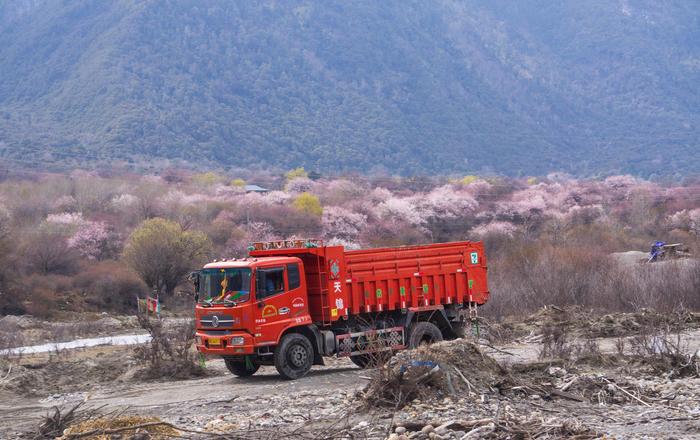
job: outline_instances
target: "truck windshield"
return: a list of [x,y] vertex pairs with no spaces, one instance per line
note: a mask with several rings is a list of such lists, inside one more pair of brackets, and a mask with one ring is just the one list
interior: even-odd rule
[[200,271],[199,288],[199,294],[200,302],[213,303],[233,302],[238,303],[244,302],[250,300],[251,269],[245,268],[227,268],[225,269],[205,269]]

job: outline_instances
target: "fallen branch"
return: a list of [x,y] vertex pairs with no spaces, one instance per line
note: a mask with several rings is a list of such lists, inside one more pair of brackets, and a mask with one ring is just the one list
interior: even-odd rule
[[0,379],[0,383],[4,383],[7,379],[11,373],[12,369],[12,364],[10,364],[8,368],[8,371],[6,375]]
[[497,348],[492,345],[488,343],[478,342],[479,344],[487,347],[497,352],[511,356],[515,356],[514,354]]
[[603,377],[602,379],[606,382],[610,384],[624,393],[630,397],[638,401],[644,405],[648,407],[649,407],[653,406],[630,393],[626,390],[614,383],[608,380],[607,378]]
[[452,383],[451,375],[449,371],[446,372],[446,377],[448,389],[450,393],[450,395],[454,396],[456,393],[455,389]]
[[176,430],[178,430],[178,428],[171,424],[166,422],[152,422],[119,428],[108,429],[100,428],[85,432],[81,433],[71,434],[67,434],[64,438],[69,439],[88,437],[95,435],[107,435],[119,433],[121,432],[140,429],[158,426],[166,426]]
[[230,403],[232,402],[240,396],[236,395],[228,399],[219,400],[208,402],[208,404],[225,403]]
[[470,395],[472,393],[472,389],[476,390],[476,389],[470,382],[457,367],[454,367],[455,370],[465,383],[468,386],[469,392]]
[[548,392],[554,395],[572,400],[579,402],[584,402],[584,399],[580,397],[573,394],[564,392],[556,389],[552,389]]
[[462,437],[463,439],[470,438],[474,438],[483,434],[487,432],[493,431],[496,427],[495,423],[490,423],[490,424],[482,426],[475,428],[468,432]]
[[570,381],[560,387],[559,388],[560,391],[565,391],[574,383],[578,380],[578,376],[576,376]]

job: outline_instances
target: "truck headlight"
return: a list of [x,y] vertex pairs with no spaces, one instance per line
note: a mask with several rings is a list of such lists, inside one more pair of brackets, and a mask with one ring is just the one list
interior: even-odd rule
[[239,336],[240,337],[232,337],[231,340],[231,345],[243,345],[244,343],[244,338]]

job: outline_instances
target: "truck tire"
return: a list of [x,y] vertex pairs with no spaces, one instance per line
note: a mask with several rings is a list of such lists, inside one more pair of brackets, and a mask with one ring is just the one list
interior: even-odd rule
[[431,343],[438,342],[443,340],[443,335],[438,327],[430,322],[420,321],[422,322],[417,322],[411,325],[409,332],[409,337],[408,344],[409,348],[416,348],[425,343]]
[[[225,359],[226,366],[231,373],[239,377],[247,377],[251,376],[257,372],[260,366],[257,362],[253,361],[249,363],[253,365],[248,365],[245,360],[241,360]],[[248,367],[252,366],[252,368]]]
[[283,337],[274,354],[274,363],[277,370],[282,377],[290,380],[297,379],[306,375],[311,368],[314,358],[314,350],[309,340],[304,336],[298,333],[289,333]]
[[350,355],[350,360],[357,366],[361,368],[367,368],[371,363],[371,357],[368,355],[352,355],[351,357]]

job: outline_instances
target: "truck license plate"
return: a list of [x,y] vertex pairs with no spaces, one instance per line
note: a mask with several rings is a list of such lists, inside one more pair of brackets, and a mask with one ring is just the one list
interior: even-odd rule
[[221,342],[220,338],[210,338],[208,339],[209,345],[221,345]]

